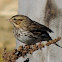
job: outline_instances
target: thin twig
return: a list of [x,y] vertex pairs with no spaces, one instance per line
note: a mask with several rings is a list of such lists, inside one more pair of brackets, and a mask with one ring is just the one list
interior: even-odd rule
[[[33,46],[29,45],[25,45],[23,48],[23,46],[19,46],[19,48],[18,49],[14,49],[13,52],[9,53],[11,54],[9,55],[8,56],[5,60],[7,62],[14,62],[20,57],[24,57],[28,54],[32,54],[33,52],[37,50],[45,47],[46,46],[50,46],[51,44],[55,44],[57,42],[62,38],[60,37],[56,38],[58,39],[51,40],[45,44],[42,44],[42,42],[37,43],[39,44],[34,44]],[[5,53],[6,53],[6,52],[5,51]],[[5,57],[5,56],[4,55],[4,57]]]

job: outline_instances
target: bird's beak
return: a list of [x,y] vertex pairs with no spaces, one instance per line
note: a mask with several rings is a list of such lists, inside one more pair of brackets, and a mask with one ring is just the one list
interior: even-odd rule
[[8,19],[9,22],[14,22],[10,19]]

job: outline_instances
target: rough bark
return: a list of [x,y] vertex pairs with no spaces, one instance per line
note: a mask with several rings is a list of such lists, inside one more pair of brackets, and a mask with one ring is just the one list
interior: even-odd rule
[[[50,37],[55,38],[59,36],[62,37],[62,2],[61,4],[62,0],[52,0],[53,3],[56,9],[54,10],[56,13],[56,17],[53,18],[55,19],[53,19],[49,22],[49,26],[54,32],[54,33],[50,35],[52,36]],[[61,59],[62,55],[62,49],[54,45],[51,45],[49,48],[49,62],[62,62],[62,57]],[[57,43],[62,46],[62,40]]]

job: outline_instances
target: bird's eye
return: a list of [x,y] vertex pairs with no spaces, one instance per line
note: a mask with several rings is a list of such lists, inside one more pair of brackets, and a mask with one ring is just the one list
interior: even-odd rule
[[16,20],[15,17],[14,20]]

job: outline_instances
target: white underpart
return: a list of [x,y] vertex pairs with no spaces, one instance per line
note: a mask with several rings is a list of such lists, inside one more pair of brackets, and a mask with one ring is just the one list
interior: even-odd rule
[[[17,29],[17,30],[14,29],[14,31],[16,31],[14,32],[16,38],[19,40],[20,42],[27,43],[27,42],[34,42],[33,39],[36,40],[36,39],[29,37],[30,35],[34,37],[38,38],[38,36],[35,35],[33,35],[34,34],[28,31],[26,31],[22,29]],[[19,34],[17,35],[17,34]],[[16,33],[15,32],[16,32]],[[18,36],[19,35],[19,36]]]
[[[23,42],[27,41],[25,40],[29,40],[32,39],[28,37],[29,33],[28,35],[28,31],[25,31],[21,29],[17,32],[20,33],[20,37],[17,38],[19,39]],[[26,35],[28,36],[25,36]]]

